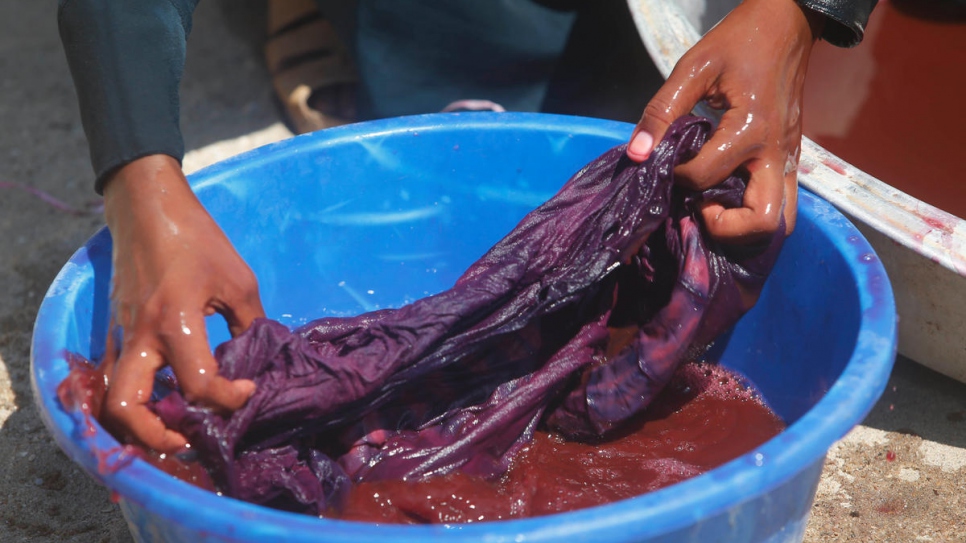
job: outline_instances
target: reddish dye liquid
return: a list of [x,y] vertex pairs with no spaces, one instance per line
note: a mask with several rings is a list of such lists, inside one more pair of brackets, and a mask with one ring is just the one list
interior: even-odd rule
[[[58,386],[57,393],[59,401],[69,411],[78,411],[82,414],[85,426],[83,431],[85,437],[90,437],[97,431],[93,421],[100,413],[100,409],[106,390],[104,374],[89,361],[76,355],[68,354],[69,374]],[[111,449],[94,451],[98,460],[98,472],[103,475],[113,473],[122,468],[135,458],[140,458],[161,470],[182,480],[209,491],[214,491],[215,487],[209,474],[199,462],[186,460],[174,454],[163,454],[132,445],[120,445]],[[112,501],[117,501],[117,495],[112,492]]]
[[329,516],[350,520],[384,523],[465,523],[537,516],[604,504],[646,493],[694,477],[754,449],[783,430],[785,425],[737,377],[716,366],[691,364],[684,366],[647,412],[604,441],[591,444],[565,441],[558,436],[539,431],[533,442],[515,461],[509,472],[500,481],[484,481],[458,472],[421,482],[387,481],[356,484],[344,509]]
[[871,17],[863,42],[853,49],[843,50],[823,42],[816,45],[811,56],[805,90],[803,126],[805,135],[858,168],[912,196],[960,217],[966,217],[966,193],[961,156],[966,143],[966,110],[962,102],[966,81],[966,7],[947,0],[880,0]]
[[[326,516],[348,520],[384,523],[465,523],[537,516],[609,503],[662,488],[705,472],[754,449],[782,431],[785,424],[764,405],[748,385],[724,368],[707,364],[685,364],[645,412],[599,443],[570,442],[548,432],[538,432],[531,445],[518,456],[508,473],[498,481],[487,481],[457,472],[420,482],[384,481],[356,484],[343,508]],[[215,491],[212,480],[200,463],[178,455],[164,455],[127,445],[98,453],[100,470],[102,474],[112,473],[137,456],[172,475],[204,489]],[[58,388],[59,399],[66,409],[82,411],[90,432],[96,431],[92,421],[105,391],[103,375],[86,360],[71,359],[71,372]]]

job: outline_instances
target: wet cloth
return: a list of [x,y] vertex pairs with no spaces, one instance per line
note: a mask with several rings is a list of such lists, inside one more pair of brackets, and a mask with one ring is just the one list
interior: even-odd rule
[[627,159],[623,145],[605,152],[570,179],[558,194],[526,216],[516,228],[471,266],[451,289],[400,308],[377,311],[350,318],[322,318],[293,332],[271,320],[257,320],[248,331],[215,350],[222,374],[229,379],[252,378],[258,387],[245,406],[227,417],[189,403],[175,390],[153,406],[166,424],[186,434],[225,494],[258,503],[315,514],[337,506],[351,482],[391,478],[420,479],[457,470],[489,479],[505,472],[513,457],[541,425],[572,439],[592,439],[646,408],[679,366],[736,322],[759,293],[784,238],[784,228],[757,247],[730,248],[710,243],[702,234],[695,206],[709,198],[733,207],[740,204],[745,181],[737,175],[700,194],[673,185],[673,166],[693,156],[712,130],[708,120],[689,118],[676,121],[648,161],[639,165]]

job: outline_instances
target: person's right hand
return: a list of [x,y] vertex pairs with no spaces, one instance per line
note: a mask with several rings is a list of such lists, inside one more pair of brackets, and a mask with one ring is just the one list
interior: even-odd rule
[[811,50],[822,34],[826,18],[792,0],[744,0],[680,58],[665,83],[649,102],[630,140],[627,155],[638,163],[646,159],[674,120],[688,113],[701,101],[723,112],[720,122],[711,137],[695,157],[675,168],[675,181],[694,190],[705,190],[721,182],[740,167],[748,172],[749,179],[741,207],[728,209],[714,201],[706,202],[700,211],[710,237],[726,243],[745,243],[767,238],[776,231],[784,217],[786,235],[794,230],[797,207],[797,166],[801,149],[802,127],[802,95]]
[[204,317],[217,312],[225,318],[233,337],[246,329],[255,318],[264,316],[255,276],[192,192],[177,161],[168,156],[154,155],[133,161],[114,172],[105,185],[105,217],[113,238],[112,326],[120,326],[124,333],[120,350],[110,344],[101,367],[108,385],[100,416],[101,422],[121,439],[132,440],[159,451],[172,452],[186,445],[184,436],[166,427],[146,405],[152,393],[155,371],[170,364],[187,399],[228,411],[242,407],[254,390],[254,383],[247,380],[229,381],[218,375],[218,368],[207,341]]

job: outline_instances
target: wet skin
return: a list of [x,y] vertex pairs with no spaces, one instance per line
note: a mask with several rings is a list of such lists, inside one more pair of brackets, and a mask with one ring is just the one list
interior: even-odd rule
[[794,229],[797,200],[797,167],[801,138],[801,107],[805,76],[811,49],[822,33],[823,17],[805,11],[791,0],[745,0],[682,57],[663,86],[648,104],[632,136],[628,154],[633,160],[644,161],[673,120],[689,112],[701,101],[723,112],[720,123],[711,139],[694,159],[676,168],[677,182],[698,189],[705,189],[716,184],[739,167],[745,168],[751,176],[742,207],[728,210],[717,204],[709,204],[703,210],[703,217],[709,233],[717,240],[735,242],[753,241],[775,231],[784,212],[788,234]]
[[166,428],[145,405],[151,394],[155,372],[170,363],[182,389],[192,400],[230,411],[242,406],[255,388],[251,381],[230,382],[220,377],[206,337],[204,317],[217,312],[225,318],[233,335],[243,332],[255,318],[264,316],[254,275],[191,191],[177,161],[167,156],[154,156],[137,160],[119,169],[105,185],[105,214],[113,239],[114,282],[111,294],[114,323],[125,331],[119,352],[109,344],[103,367],[108,386],[100,417],[114,433],[160,451],[173,451],[185,446],[185,437]]
[[[230,411],[243,405],[254,389],[251,381],[228,381],[219,376],[205,334],[204,317],[217,312],[225,318],[233,335],[240,333],[256,318],[264,315],[254,275],[191,191],[176,159],[158,154],[136,160],[114,171],[105,185],[105,216],[114,240],[114,282],[111,294],[115,323],[125,331],[120,349],[110,345],[102,367],[108,385],[100,419],[115,435],[159,451],[174,451],[186,445],[184,437],[165,427],[145,405],[152,391],[154,372],[170,364],[188,399]],[[797,196],[795,167],[800,149],[802,89],[810,50],[821,31],[821,18],[803,12],[793,0],[746,0],[683,57],[667,81],[647,106],[630,142],[628,156],[643,162],[674,119],[687,113],[701,100],[725,111],[718,129],[698,156],[675,170],[680,183],[699,189],[715,185],[740,166],[752,174],[742,208],[727,210],[711,202],[702,212],[710,235],[725,241],[753,241],[777,230],[783,209],[789,233],[793,227]]]

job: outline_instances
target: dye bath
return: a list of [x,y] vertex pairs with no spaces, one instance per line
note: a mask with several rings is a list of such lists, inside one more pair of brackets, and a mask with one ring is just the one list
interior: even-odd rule
[[[326,517],[377,523],[422,524],[468,523],[532,517],[601,505],[647,493],[704,473],[754,449],[784,430],[785,424],[761,400],[754,388],[739,376],[722,367],[706,363],[688,363],[681,366],[650,407],[609,436],[596,443],[573,442],[540,430],[530,445],[519,454],[507,474],[495,482],[457,472],[417,482],[390,480],[355,484],[342,508],[327,512]],[[102,475],[122,468],[126,459],[140,458],[180,479],[212,492],[217,490],[200,462],[190,460],[190,456],[163,455],[126,445],[115,451],[102,451]],[[88,417],[95,416],[103,393],[103,376],[90,362],[74,357],[70,375],[62,383],[57,393],[67,409],[78,409]]]
[[605,504],[650,492],[706,472],[761,445],[784,429],[784,423],[761,402],[757,394],[741,378],[716,365],[691,363],[681,366],[667,387],[647,410],[600,443],[571,442],[545,432],[537,432],[533,442],[517,457],[506,475],[493,483],[457,472],[419,482],[393,481],[368,482],[355,485],[342,512],[331,512],[330,516],[347,520],[387,523],[466,523],[538,516]]
[[960,217],[966,217],[966,185],[963,181],[961,153],[966,143],[963,128],[966,124],[966,110],[962,106],[962,96],[966,83],[966,5],[949,0],[880,0],[871,16],[863,42],[852,50],[839,49],[822,42],[813,49],[805,91],[803,127],[805,135],[858,168],[914,197]]
[[507,474],[498,481],[485,481],[458,472],[420,482],[382,481],[355,485],[342,511],[329,513],[333,517],[349,520],[385,523],[466,523],[532,517],[606,504],[656,490],[701,474],[754,449],[782,431],[785,424],[761,402],[754,389],[736,375],[717,365],[692,363],[681,365],[670,383],[647,410],[598,444],[569,441],[538,430],[533,441],[515,460]]
[[[106,391],[106,381],[103,373],[89,361],[80,356],[68,353],[67,357],[70,368],[70,372],[57,388],[58,399],[66,409],[81,412],[85,421],[85,433],[89,436],[97,431],[92,419],[99,417],[101,404]],[[157,468],[181,480],[215,493],[216,489],[211,478],[200,462],[192,460],[190,452],[180,455],[172,455],[162,454],[131,445],[120,445],[112,449],[96,451],[98,458],[98,471],[103,475],[115,472],[135,457],[140,458]]]

